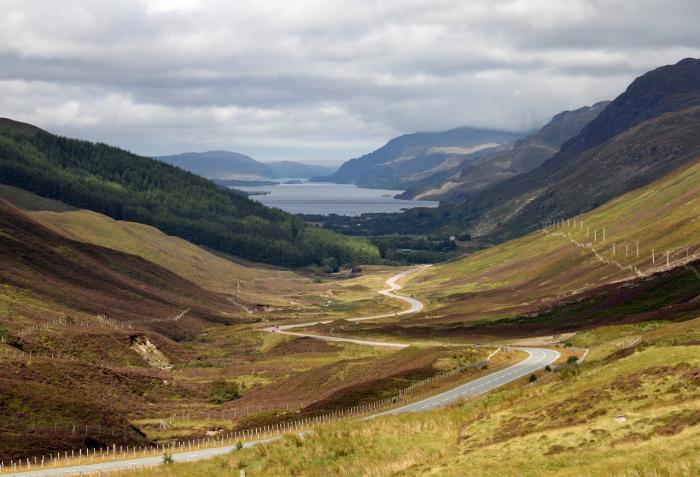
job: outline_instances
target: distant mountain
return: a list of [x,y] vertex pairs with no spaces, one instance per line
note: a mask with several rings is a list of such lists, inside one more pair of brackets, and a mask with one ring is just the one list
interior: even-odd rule
[[479,158],[460,164],[446,180],[439,173],[425,180],[423,187],[407,191],[399,197],[406,199],[430,199],[451,202],[459,202],[467,196],[494,184],[535,168],[554,155],[565,142],[580,133],[581,129],[593,119],[608,105],[609,100],[571,111],[565,111],[556,115],[538,131],[522,139],[515,141],[512,148],[504,150],[491,150]]
[[336,167],[332,167],[308,164],[290,161],[279,161],[275,162],[266,163],[272,170],[273,175],[269,178],[309,178],[317,176],[321,176],[331,174],[336,170]]
[[522,138],[522,134],[509,132],[463,127],[444,132],[406,134],[390,140],[387,144],[373,152],[346,162],[332,175],[317,179],[341,183],[354,183],[364,187],[406,189],[419,187],[426,178],[433,178],[437,175],[448,177],[459,165],[477,159],[489,151],[507,149],[513,141]]
[[284,178],[284,177],[305,178],[333,173],[334,168],[288,161],[265,163],[257,161],[246,155],[229,151],[209,151],[200,153],[191,152],[174,155],[155,157],[157,159],[210,179],[230,180],[254,180]]

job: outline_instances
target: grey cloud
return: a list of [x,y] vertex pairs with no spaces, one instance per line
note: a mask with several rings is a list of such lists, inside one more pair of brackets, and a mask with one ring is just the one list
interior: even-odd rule
[[420,130],[437,130],[466,125],[513,130],[533,129],[559,111],[614,97],[635,77],[653,67],[697,55],[700,39],[695,31],[700,5],[695,1],[617,0],[518,0],[499,2],[484,0],[409,0],[380,2],[335,0],[237,2],[209,0],[128,0],[117,2],[9,0],[0,19],[0,115],[31,121],[56,132],[114,143],[147,155],[216,148],[237,150],[265,160],[280,159],[344,160],[376,148],[393,135]]

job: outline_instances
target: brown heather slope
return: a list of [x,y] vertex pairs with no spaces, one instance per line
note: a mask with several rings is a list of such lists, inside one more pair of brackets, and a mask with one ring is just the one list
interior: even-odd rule
[[[104,314],[115,320],[126,321],[174,317],[188,308],[187,320],[177,321],[178,330],[171,322],[152,324],[154,328],[174,338],[208,323],[224,323],[233,320],[232,305],[222,295],[205,290],[161,267],[136,256],[65,238],[39,224],[4,200],[0,200],[0,261],[3,265],[0,271],[0,282],[4,288],[31,294],[35,298],[80,312],[93,315]],[[9,327],[28,326],[35,323],[13,320]],[[48,316],[44,319],[53,319],[57,316]],[[182,328],[184,323],[190,330]]]
[[160,401],[193,396],[193,391],[169,382],[167,374],[154,370],[118,368],[105,368],[84,362],[35,358],[31,360],[3,360],[0,369],[0,461],[64,451],[113,445],[148,445],[145,436],[128,421],[128,415],[135,410],[144,409]]
[[[0,200],[0,361],[0,460],[66,450],[115,444],[146,444],[146,438],[127,420],[130,413],[176,399],[203,400],[207,397],[195,388],[173,384],[170,374],[149,368],[148,364],[130,348],[134,338],[145,336],[174,363],[189,359],[191,352],[175,341],[193,336],[205,326],[234,321],[230,303],[221,295],[205,290],[161,267],[136,256],[64,238],[36,222],[7,202]],[[94,315],[105,314],[115,323],[175,317],[187,309],[188,313],[181,320],[139,324],[125,328],[100,322]],[[23,332],[29,326],[51,324],[47,330]],[[73,325],[51,323],[58,318]]]

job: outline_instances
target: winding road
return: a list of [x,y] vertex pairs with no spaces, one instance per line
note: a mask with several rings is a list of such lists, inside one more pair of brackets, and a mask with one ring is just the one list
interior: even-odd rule
[[[344,319],[346,321],[359,322],[406,315],[415,313],[424,309],[424,304],[420,301],[411,297],[394,293],[401,288],[400,281],[409,275],[428,267],[428,265],[408,269],[391,277],[386,282],[387,287],[377,293],[405,303],[409,305],[409,307],[401,311],[369,316]],[[373,346],[395,348],[399,349],[408,347],[411,344],[367,340],[352,338],[347,338],[288,331],[292,329],[330,323],[335,320],[326,320],[324,321],[319,321],[267,327],[264,331],[299,337],[309,337],[326,341],[347,342],[364,345]]]
[[[544,348],[534,348],[516,347],[529,355],[526,359],[508,367],[425,399],[363,418],[365,420],[402,413],[426,411],[447,405],[458,400],[479,395],[514,381],[546,367],[556,361],[560,355],[557,351]],[[0,475],[18,477],[51,477],[106,472],[145,466],[153,466],[162,463],[162,456],[156,456],[58,468],[11,473]],[[378,293],[408,304],[408,308],[400,312],[348,319],[356,322],[411,314],[423,310],[423,303],[413,298],[395,293],[401,288],[400,281],[408,275],[425,267],[416,267],[394,275],[386,281],[387,288]],[[395,343],[299,333],[288,330],[297,328],[329,323],[333,320],[267,327],[265,331],[295,336],[311,337],[328,341],[341,341],[367,345],[397,348],[404,348],[411,345],[403,343]],[[182,452],[173,454],[174,461],[183,462],[212,458],[236,450],[236,445],[218,447]],[[250,447],[263,443],[273,442],[281,437],[272,437],[263,439],[245,442],[243,447]]]

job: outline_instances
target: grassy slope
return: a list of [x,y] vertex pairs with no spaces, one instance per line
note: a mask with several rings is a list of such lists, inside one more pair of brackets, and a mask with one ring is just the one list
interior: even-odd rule
[[[428,315],[442,321],[457,321],[514,315],[538,309],[560,298],[616,280],[631,278],[632,274],[597,259],[590,249],[580,248],[571,243],[568,237],[560,234],[569,234],[579,242],[593,242],[593,229],[599,230],[595,248],[607,259],[615,259],[625,266],[634,265],[644,272],[652,269],[651,252],[656,251],[659,266],[659,252],[689,246],[691,254],[700,251],[700,217],[698,213],[700,190],[700,160],[672,173],[650,185],[631,192],[576,218],[576,225],[559,229],[548,235],[541,231],[502,244],[457,261],[432,267],[410,281],[406,290],[426,300],[432,305]],[[684,250],[671,254],[671,259],[679,259],[686,255]],[[624,257],[624,244],[629,245],[630,257]],[[602,228],[606,228],[606,241],[600,240]],[[636,242],[640,243],[640,257],[636,258]],[[616,243],[616,256],[612,255],[612,244]],[[590,228],[590,236],[586,240],[586,228]],[[584,223],[583,231],[579,226],[580,220]]]
[[518,385],[492,393],[485,397],[444,410],[390,417],[362,423],[349,423],[328,427],[302,439],[289,437],[280,442],[243,450],[215,460],[194,464],[181,464],[147,471],[140,474],[150,476],[218,476],[227,469],[246,468],[248,475],[351,476],[425,476],[541,476],[692,476],[700,472],[700,358],[696,346],[669,346],[659,343],[625,357],[586,365],[577,371],[543,375],[536,386]]
[[164,234],[154,227],[133,222],[117,221],[101,214],[84,210],[66,212],[37,211],[31,214],[33,218],[52,228],[65,236],[143,257],[211,290],[240,297],[245,303],[289,304],[289,300],[283,300],[284,291],[299,292],[302,286],[312,281],[293,272],[262,266],[245,266],[218,256],[177,237]]
[[[637,332],[659,326],[663,322],[681,322],[700,316],[700,302],[697,298],[700,293],[700,259],[685,266],[628,281],[609,284],[579,293],[535,314],[526,314],[511,318],[472,321],[465,323],[411,325],[410,319],[397,323],[364,323],[349,327],[335,326],[335,334],[347,333],[356,336],[365,336],[377,339],[378,335],[385,339],[447,339],[458,342],[473,341],[522,341],[523,337],[542,342],[542,337],[559,337],[558,341],[565,339],[583,347],[588,347],[615,334],[623,341],[625,337],[634,340]],[[579,333],[571,339],[570,333]]]

